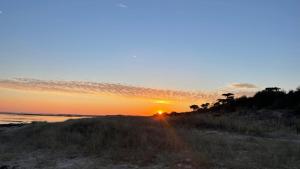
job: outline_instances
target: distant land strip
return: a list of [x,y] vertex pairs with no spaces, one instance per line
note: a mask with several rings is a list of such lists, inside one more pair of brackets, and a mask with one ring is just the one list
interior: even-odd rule
[[72,114],[54,114],[44,113],[46,114],[42,113],[23,113],[19,112],[21,113],[17,112],[0,112],[0,114],[7,115],[23,115],[28,116],[26,115],[31,116],[53,116],[68,117],[97,117],[106,116],[104,115],[88,115]]

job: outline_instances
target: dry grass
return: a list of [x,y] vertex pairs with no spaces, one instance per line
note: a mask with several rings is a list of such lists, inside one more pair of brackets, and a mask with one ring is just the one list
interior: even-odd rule
[[[259,136],[263,136],[270,137],[274,132],[288,135],[293,134],[300,134],[296,132],[299,130],[300,124],[300,120],[295,117],[284,118],[282,117],[261,117],[261,115],[241,115],[237,112],[234,113],[226,114],[216,116],[216,114],[209,114],[211,113],[203,114],[196,114],[184,115],[176,116],[168,118],[169,123],[173,125],[173,126],[189,128],[197,128],[204,129],[202,128],[217,130],[227,131],[231,132],[235,132],[243,134]],[[273,112],[267,112],[270,114]]]
[[[292,168],[297,168],[300,164],[300,141],[298,137],[292,138],[276,138],[256,137],[261,135],[266,136],[269,131],[274,132],[275,128],[268,128],[269,124],[257,124],[239,119],[232,120],[230,117],[196,116],[186,116],[182,117],[171,117],[161,120],[143,117],[108,117],[89,119],[72,120],[60,123],[34,123],[9,132],[3,132],[0,136],[0,163],[17,163],[25,166],[31,164],[30,168],[74,168],[101,168],[95,166],[107,166],[107,168],[118,168],[119,165],[126,164],[128,169],[134,166],[141,168],[182,168],[186,167],[197,168]],[[70,166],[64,166],[61,160],[64,160]],[[290,131],[289,128],[281,127],[279,129]],[[239,133],[230,133],[224,131],[236,131]],[[247,133],[252,135],[243,135]]]

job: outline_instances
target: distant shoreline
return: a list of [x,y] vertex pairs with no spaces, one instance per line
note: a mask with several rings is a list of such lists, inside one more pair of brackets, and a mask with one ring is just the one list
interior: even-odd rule
[[111,114],[103,115],[93,115],[89,114],[85,115],[81,114],[58,114],[42,113],[29,113],[13,112],[0,112],[0,115],[17,115],[34,116],[50,116],[67,117],[99,117],[116,116],[132,116],[145,117],[149,117],[152,115],[131,115],[117,114],[113,114],[109,115]]
[[0,124],[0,130],[2,128],[15,127],[21,127],[28,124],[29,123],[9,123],[5,124]]
[[54,114],[44,113],[46,114],[40,113],[25,113],[9,112],[0,112],[0,116],[1,114],[6,115],[18,115],[33,116],[54,116],[69,117],[100,117],[104,115],[88,115],[72,114]]
[[[71,119],[88,118],[92,118],[111,117],[132,117],[129,115],[92,115],[72,114],[59,114],[39,113],[35,113],[7,112],[0,112],[0,127],[9,127],[22,126],[29,123],[36,122],[45,122],[49,123],[58,122],[62,122]],[[1,118],[3,116],[9,116],[6,118]],[[139,117],[148,117],[146,116],[136,116]],[[36,117],[41,117],[39,118],[34,118]],[[52,118],[57,118],[56,120]]]

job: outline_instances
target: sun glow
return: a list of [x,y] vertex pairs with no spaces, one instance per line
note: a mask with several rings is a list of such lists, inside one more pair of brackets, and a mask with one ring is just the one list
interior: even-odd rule
[[163,112],[162,110],[158,110],[157,112],[160,116],[161,114],[162,116]]
[[[0,112],[19,112],[42,113],[65,114],[98,115],[111,115],[120,114],[119,111],[123,115],[154,115],[152,114],[162,115],[166,112],[178,111],[178,112],[187,110],[191,101],[181,102],[162,98],[158,99],[150,99],[142,97],[134,97],[124,96],[102,93],[92,94],[78,93],[54,92],[46,91],[26,90],[8,89],[0,87]],[[166,104],[169,100],[172,104]],[[161,100],[155,103],[154,100]]]
[[153,103],[162,104],[171,104],[171,101],[169,100],[158,99],[154,99],[153,102]]

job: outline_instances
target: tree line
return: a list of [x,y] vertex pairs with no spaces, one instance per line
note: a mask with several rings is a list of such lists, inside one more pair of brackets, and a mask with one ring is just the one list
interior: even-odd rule
[[222,98],[218,99],[213,103],[206,103],[199,105],[196,104],[190,105],[190,109],[194,112],[200,113],[217,112],[227,113],[236,111],[241,110],[276,110],[280,109],[287,110],[293,114],[299,116],[300,114],[300,86],[295,90],[291,90],[287,92],[283,90],[278,87],[268,87],[263,90],[256,93],[251,97],[244,96],[235,98],[233,93],[226,93],[222,94]]

